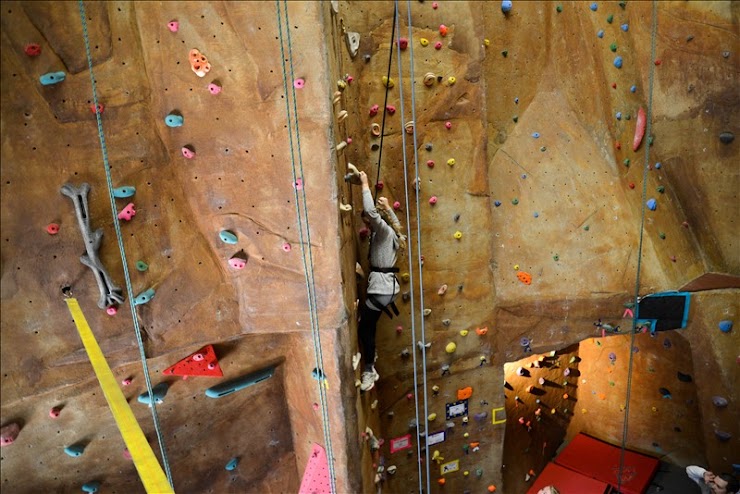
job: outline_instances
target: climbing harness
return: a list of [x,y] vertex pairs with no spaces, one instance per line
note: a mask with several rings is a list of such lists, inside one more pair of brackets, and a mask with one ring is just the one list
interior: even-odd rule
[[[300,177],[304,177],[300,138],[299,124],[295,86],[290,84],[293,93],[289,93],[287,61],[289,64],[290,80],[295,80],[290,29],[287,0],[283,0],[284,7],[285,39],[283,35],[283,17],[281,9],[280,0],[276,0],[277,16],[283,77],[283,87],[285,94],[286,116],[290,149],[292,178],[294,184],[298,180],[296,161],[297,156],[300,172]],[[323,370],[323,358],[319,328],[315,281],[313,271],[313,264],[308,209],[306,197],[306,187],[301,188],[301,195],[298,187],[294,187],[294,194],[300,245],[306,286],[316,369]],[[324,438],[327,457],[331,492],[336,493],[336,478],[329,420],[326,387],[318,380],[318,388]],[[289,101],[292,95],[292,119],[291,117],[291,106]],[[285,51],[286,40],[288,51],[287,58]],[[295,148],[293,137],[295,125]]]
[[[635,347],[636,324],[639,318],[639,302],[640,276],[645,225],[647,186],[649,166],[650,145],[649,141],[645,148],[645,155],[643,171],[643,184],[640,229],[635,286],[634,317],[630,341],[630,349]],[[656,52],[657,24],[657,0],[652,0],[651,53],[650,59],[647,120],[646,134],[650,140],[651,133],[654,79]],[[628,430],[628,425],[633,368],[634,352],[630,350],[629,357],[627,379],[623,431],[617,483],[617,490],[620,491],[622,482]]]
[[[147,362],[145,350],[138,318],[134,303],[134,295],[124,247],[122,234],[116,206],[106,143],[100,112],[95,111],[98,133],[113,219],[114,228],[122,261],[126,287],[126,292],[133,321],[146,386],[149,396],[153,395],[152,385]],[[99,108],[99,104],[93,67],[87,23],[87,17],[83,0],[78,0],[78,4],[82,26],[83,35],[91,83],[94,108]],[[174,487],[167,454],[155,404],[153,401],[151,409],[154,427],[160,449],[163,465],[170,488]]]

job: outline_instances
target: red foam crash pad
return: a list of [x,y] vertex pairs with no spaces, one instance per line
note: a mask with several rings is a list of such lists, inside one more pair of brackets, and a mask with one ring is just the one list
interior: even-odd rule
[[577,435],[559,455],[553,460],[559,465],[595,479],[608,483],[615,488],[619,485],[619,490],[624,494],[644,494],[650,485],[653,477],[659,466],[659,461],[652,457],[631,451],[625,451],[623,468],[621,474],[621,483],[619,479],[619,472],[621,448],[596,439],[581,433]]
[[214,349],[212,345],[207,345],[163,371],[163,375],[194,376],[223,377],[223,373],[219,365]]
[[551,462],[545,468],[536,479],[533,484],[527,492],[527,494],[537,494],[540,489],[551,485],[556,487],[561,494],[605,494],[609,488],[608,484],[599,480],[591,478]]

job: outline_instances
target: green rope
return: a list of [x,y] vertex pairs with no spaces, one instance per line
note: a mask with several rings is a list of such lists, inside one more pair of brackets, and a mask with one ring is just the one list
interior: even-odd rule
[[[298,187],[294,187],[294,194],[297,219],[308,301],[316,368],[323,372],[323,359],[317,309],[315,280],[313,274],[313,263],[305,184],[299,196]],[[291,111],[289,101],[288,76],[285,61],[289,62],[291,81],[295,78],[293,63],[291,38],[287,4],[284,0],[286,30],[287,34],[288,58],[285,57],[280,1],[276,0],[283,78],[285,97],[293,183],[297,182],[296,163],[296,154],[293,141],[293,126],[295,124],[296,146],[301,178],[305,177],[303,168],[295,87],[291,83],[292,91],[294,123],[291,119]],[[329,420],[326,391],[322,383],[323,374],[318,381],[318,386],[322,417],[322,425],[327,456],[331,491],[336,494],[336,478]],[[303,224],[305,220],[306,228],[306,238],[304,242]],[[301,198],[303,205],[303,217],[301,213]]]
[[[97,92],[87,26],[87,18],[83,0],[78,0],[88,65],[91,80],[93,101],[96,117],[98,133],[107,183],[108,192],[116,235],[124,272],[127,295],[132,316],[147,390],[151,398],[154,394],[152,388],[141,331],[134,302],[134,296],[119,221],[117,215],[117,209],[113,192],[113,187],[106,143],[101,116],[99,110]],[[151,400],[151,408],[154,426],[161,452],[164,469],[170,485],[174,488],[173,482],[163,437],[159,423],[155,400]]]
[[650,141],[652,122],[652,113],[656,49],[657,27],[657,1],[653,0],[652,5],[651,51],[649,77],[647,121],[645,136],[645,155],[643,171],[643,184],[640,229],[635,286],[634,309],[632,329],[631,333],[627,381],[627,388],[623,429],[620,458],[617,482],[617,490],[619,491],[621,487],[627,439],[634,355],[633,351],[636,332],[636,325],[639,318],[639,301],[640,279],[646,208],[647,186],[649,165]]

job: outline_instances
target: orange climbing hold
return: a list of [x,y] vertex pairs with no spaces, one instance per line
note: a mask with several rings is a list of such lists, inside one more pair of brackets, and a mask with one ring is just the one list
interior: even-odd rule
[[457,400],[464,400],[470,398],[472,395],[473,390],[472,387],[468,386],[468,387],[460,389],[457,390]]
[[445,485],[446,481],[446,479],[445,478],[441,478],[437,481],[440,486],[441,486]]
[[496,491],[496,489],[495,485],[489,485],[487,489],[489,490],[487,491],[492,493]]
[[517,278],[523,283],[527,285],[530,285],[532,281],[532,277],[529,273],[521,271],[517,272]]
[[488,331],[488,327],[483,327],[485,328],[476,328],[476,334],[480,336],[486,335]]
[[200,52],[196,49],[192,49],[189,53],[189,60],[192,69],[199,77],[203,77],[211,70],[211,66],[206,57]]

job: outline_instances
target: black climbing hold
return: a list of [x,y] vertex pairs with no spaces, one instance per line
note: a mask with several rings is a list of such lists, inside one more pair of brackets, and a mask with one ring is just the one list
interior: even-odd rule
[[428,143],[424,145],[426,146],[425,147],[426,151],[432,151],[433,149],[433,147],[432,143]]
[[733,141],[735,137],[733,133],[731,132],[722,132],[719,137],[720,141],[724,144],[729,144]]
[[620,1],[619,4],[619,6],[623,9],[627,8],[626,7],[626,1]]
[[516,114],[512,119],[514,123],[518,122],[518,117]]
[[459,221],[460,217],[460,214],[455,214],[454,218],[453,218],[455,222]]
[[506,58],[508,56],[508,52],[507,50],[503,50],[501,53],[504,58]]
[[376,151],[379,149],[379,144],[375,143],[371,145],[371,150]]
[[366,63],[370,62],[371,58],[371,55],[369,54],[365,54],[364,56],[364,60]]
[[693,35],[689,35],[688,37],[687,35],[686,42],[689,42],[693,40],[694,38],[694,36]]
[[659,387],[659,391],[664,398],[671,398],[671,394],[669,390],[666,388],[661,387],[660,389]]
[[673,428],[675,432],[682,432],[682,429],[680,427],[676,426],[673,427],[675,428]]
[[681,371],[677,372],[677,378],[682,382],[692,382],[692,378],[691,375],[682,373],[680,372]]

